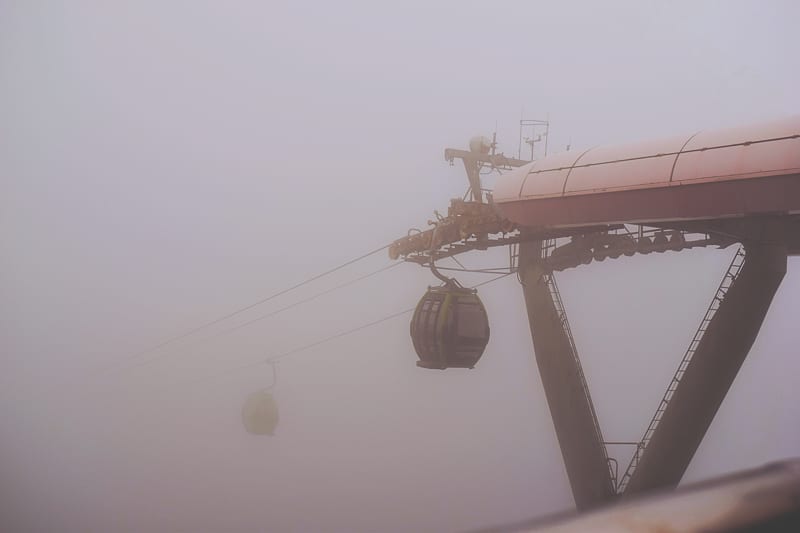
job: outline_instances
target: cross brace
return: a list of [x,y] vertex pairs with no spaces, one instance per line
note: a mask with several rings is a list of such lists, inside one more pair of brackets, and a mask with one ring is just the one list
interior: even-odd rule
[[[742,240],[746,255],[738,252],[699,329],[680,365],[652,421],[619,485],[614,478],[600,428],[563,306],[546,260],[546,245],[541,241],[523,241],[520,245],[519,268],[537,363],[577,508],[586,509],[612,501],[623,493],[627,495],[659,488],[675,488],[683,475],[756,338],[774,295],[786,271],[787,245],[779,239]],[[770,229],[765,226],[758,231],[762,234]]]

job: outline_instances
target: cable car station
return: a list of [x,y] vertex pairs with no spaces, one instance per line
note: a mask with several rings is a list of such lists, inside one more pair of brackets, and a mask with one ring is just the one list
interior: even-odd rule
[[[509,246],[509,272],[516,272],[524,295],[537,365],[577,508],[586,509],[650,490],[677,486],[753,344],[786,271],[788,255],[800,255],[800,116],[759,125],[712,131],[631,145],[562,152],[529,162],[496,153],[496,140],[472,139],[469,151],[447,149],[445,159],[463,161],[470,187],[466,198],[453,200],[446,216],[430,223],[434,227],[396,240],[389,249],[389,257],[426,265],[444,284],[428,289],[415,309],[410,328],[418,366],[428,369],[471,368],[477,364],[489,340],[489,320],[476,292],[439,273],[435,261],[469,251]],[[627,467],[622,472],[607,450],[554,273],[608,259],[709,246],[738,248],[716,292]],[[503,170],[493,191],[483,191],[480,181],[481,169]]]

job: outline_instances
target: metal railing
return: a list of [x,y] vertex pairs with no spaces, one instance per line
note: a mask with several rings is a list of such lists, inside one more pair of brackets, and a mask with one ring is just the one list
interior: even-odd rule
[[[616,467],[612,464],[614,460],[609,458],[604,443],[602,432],[583,370],[571,330],[562,298],[553,273],[546,273],[541,277],[547,286],[553,302],[559,322],[568,340],[571,352],[574,359],[580,384],[589,407],[597,442],[601,444],[602,452],[607,463],[612,484],[616,482]],[[555,247],[555,240],[543,241],[541,254],[544,259]]]

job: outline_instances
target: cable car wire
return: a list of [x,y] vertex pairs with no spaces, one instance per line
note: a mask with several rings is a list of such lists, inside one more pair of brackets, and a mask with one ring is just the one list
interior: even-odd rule
[[[330,336],[323,339],[279,354],[258,362],[258,364],[268,363],[280,360],[295,354],[339,338],[379,324],[386,321],[414,311],[415,307],[412,307],[356,327]],[[506,277],[512,273],[505,273],[489,280],[482,282],[470,287],[474,289]]]
[[409,313],[414,312],[414,307],[391,314],[379,319],[330,336],[314,342],[287,351],[271,357],[267,359],[262,359],[229,368],[219,373],[199,378],[194,380],[170,384],[173,385],[187,385],[204,382],[236,373],[240,370],[251,368],[278,361],[334,340],[368,328]]
[[233,332],[265,319],[276,315],[297,306],[314,300],[320,297],[336,291],[354,284],[391,269],[403,264],[403,262],[393,262],[393,263],[344,283],[288,305],[266,314],[224,331],[218,335],[222,335]]
[[[125,358],[125,360],[137,359],[142,356],[156,351],[164,347],[186,338],[194,334],[258,306],[310,283],[320,279],[344,268],[387,249],[391,245],[387,244],[343,263],[335,267],[274,293],[246,306],[237,309],[215,319],[200,325],[183,333],[171,337],[153,346],[135,353]],[[110,368],[116,368],[116,364]]]
[[[270,357],[229,368],[222,372],[193,380],[170,384],[173,385],[188,385],[203,382],[233,374],[241,370],[275,362],[295,355],[326,343],[380,324],[389,320],[414,312],[415,306],[383,317],[379,319],[355,327],[329,336],[319,340],[278,354]],[[479,283],[469,288],[477,288],[509,276],[514,273],[505,273],[488,280]]]
[[466,267],[453,255],[448,257],[453,261],[461,268],[466,270]]
[[[300,305],[307,303],[316,299],[374,276],[403,264],[403,262],[394,262],[377,270],[368,273],[313,295],[309,297],[295,302],[278,309],[212,335],[202,340],[208,340],[228,334],[244,328],[258,322],[279,314]],[[137,364],[126,366],[125,370],[130,370],[143,367],[157,360],[162,360],[169,356],[169,352],[143,360]]]
[[[397,261],[378,269],[299,301],[293,303],[244,323],[228,329],[206,338],[206,340],[229,333],[316,299],[322,296],[354,284],[403,264],[403,261]],[[140,362],[136,364],[124,364],[139,356],[144,355],[153,351],[158,348],[152,348],[111,364],[93,371],[99,374],[110,372],[117,373],[137,369],[154,361],[168,357],[171,353],[162,354]],[[388,245],[356,258],[296,285],[273,295],[260,301],[262,303],[334,272],[386,249]],[[204,327],[199,327],[192,331],[163,342],[160,347],[189,336],[195,332],[200,331]],[[253,304],[236,313],[232,313],[213,322],[214,324],[259,304]],[[0,397],[4,397],[7,391],[0,392]],[[205,328],[213,324],[208,323]]]

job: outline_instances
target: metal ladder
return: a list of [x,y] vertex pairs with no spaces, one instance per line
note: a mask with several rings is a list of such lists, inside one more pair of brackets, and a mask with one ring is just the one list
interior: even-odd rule
[[[575,361],[581,386],[586,399],[589,406],[593,425],[599,443],[605,443],[603,436],[591,397],[588,385],[582,367],[561,296],[553,273],[547,273],[541,276],[548,289],[555,307],[557,318],[568,340],[570,346],[570,350]],[[613,485],[616,485],[616,473],[611,460],[610,461],[604,445],[603,448],[603,453],[609,468],[610,477]],[[546,254],[546,247],[542,250]]]
[[733,258],[691,342],[681,361],[677,370],[668,386],[664,395],[641,440],[638,444],[635,452],[624,474],[617,487],[617,493],[622,494],[625,490],[668,406],[693,357],[697,350],[703,337],[726,295],[728,290],[737,278],[744,264],[746,255],[744,247],[740,246]]
[[513,243],[509,245],[509,272],[518,272],[519,268],[519,243]]

